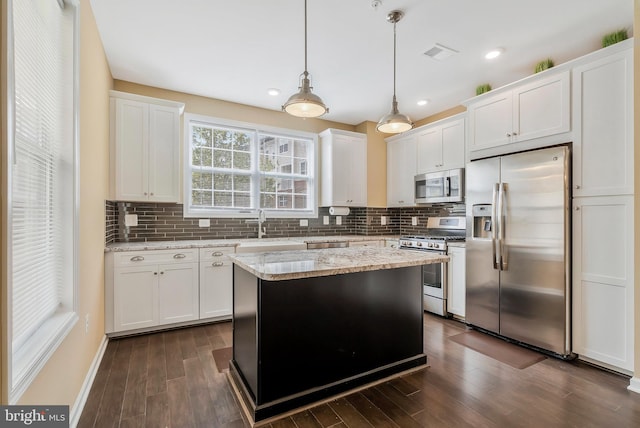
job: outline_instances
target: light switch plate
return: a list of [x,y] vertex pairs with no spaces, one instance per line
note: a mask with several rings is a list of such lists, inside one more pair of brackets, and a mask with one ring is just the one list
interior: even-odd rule
[[418,224],[418,217],[414,217],[416,216],[412,217],[412,224],[413,226],[417,226]]
[[329,216],[325,216],[327,215],[323,216],[323,225],[329,225]]
[[125,217],[125,226],[127,227],[138,226],[138,218],[137,214],[126,214]]
[[308,220],[306,219],[300,219],[300,223],[299,221],[301,227],[307,227],[308,225]]
[[382,225],[386,225],[387,223],[387,217],[385,216],[381,216],[380,219],[380,224]]
[[336,225],[342,225],[342,217],[340,216],[336,216]]
[[210,227],[210,219],[199,219],[199,227]]

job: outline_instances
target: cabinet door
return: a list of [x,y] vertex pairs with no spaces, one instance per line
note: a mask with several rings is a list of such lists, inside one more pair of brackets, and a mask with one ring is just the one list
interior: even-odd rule
[[321,134],[322,156],[321,181],[322,179],[321,200],[321,206],[367,206],[367,143],[366,136],[345,135],[333,132],[326,131]]
[[512,95],[511,91],[506,91],[477,102],[469,106],[468,110],[469,126],[469,150],[472,151],[508,144],[511,140],[512,126],[513,121],[512,114]]
[[442,169],[446,169],[463,168],[465,165],[465,123],[464,119],[462,119],[447,123],[442,125]]
[[630,49],[578,67],[573,70],[573,116],[574,120],[573,165],[573,174],[574,196],[599,196],[619,194],[632,194],[634,189],[633,154],[634,147],[633,136],[633,64],[632,49]]
[[148,161],[149,157],[148,148],[149,129],[148,125],[149,117],[149,109],[146,103],[123,99],[115,99],[115,134],[114,139],[116,160],[115,165],[115,173],[116,199],[130,201],[144,201],[148,199]]
[[416,173],[424,173],[436,171],[443,169],[443,127],[436,127],[419,134],[417,137],[417,169]]
[[177,202],[179,198],[179,155],[180,151],[179,142],[179,114],[176,109],[162,106],[149,105],[149,161],[148,184],[149,200],[160,202]]
[[120,268],[115,269],[113,288],[114,332],[156,326],[158,319],[158,274],[157,265]]
[[158,324],[167,324],[199,319],[198,263],[180,263],[178,264],[164,264],[159,266],[158,297]]
[[410,136],[406,138],[387,143],[387,206],[392,207],[414,206],[414,179],[416,172],[416,140],[415,136]]
[[513,137],[513,141],[521,141],[563,133],[570,131],[570,76],[568,71],[563,73],[546,78],[524,85],[513,90],[513,127],[510,132]]
[[464,318],[465,314],[466,277],[466,251],[464,247],[454,247],[450,246],[448,249],[448,254],[450,257],[450,261],[448,264],[448,290],[447,311],[452,314]]
[[233,270],[233,264],[229,261],[214,260],[200,263],[200,319],[216,317],[227,317],[231,315],[232,310]]
[[633,196],[614,196],[612,197],[574,198],[573,237],[573,351],[581,356],[620,369],[634,371],[634,315]]

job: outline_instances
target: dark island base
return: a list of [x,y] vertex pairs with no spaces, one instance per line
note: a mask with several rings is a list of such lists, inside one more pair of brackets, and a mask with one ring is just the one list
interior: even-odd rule
[[237,393],[238,399],[244,403],[244,407],[249,413],[250,422],[255,423],[297,408],[326,399],[368,384],[401,375],[416,368],[426,367],[427,358],[424,353],[408,360],[377,369],[360,375],[318,388],[311,389],[268,403],[256,406],[251,397],[234,362],[230,361],[228,378],[232,385],[232,390]]
[[234,271],[233,356],[230,366],[232,377],[255,422],[274,415],[425,364],[426,357],[423,351],[423,320],[421,266],[276,281],[264,281],[236,265]]

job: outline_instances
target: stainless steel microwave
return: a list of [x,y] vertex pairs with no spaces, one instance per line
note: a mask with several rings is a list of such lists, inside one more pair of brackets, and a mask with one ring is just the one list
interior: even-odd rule
[[415,203],[431,203],[454,202],[462,202],[464,199],[464,169],[455,169],[416,175],[414,180],[415,196]]

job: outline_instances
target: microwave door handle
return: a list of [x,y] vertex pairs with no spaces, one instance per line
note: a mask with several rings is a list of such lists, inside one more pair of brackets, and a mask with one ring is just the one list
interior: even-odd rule
[[497,239],[497,222],[496,224],[497,216],[499,186],[496,182],[493,187],[492,199],[491,220],[491,236],[492,258],[493,268],[498,271],[499,267],[499,262],[498,255],[496,251]]
[[448,177],[445,177],[444,188],[444,195],[447,196],[451,196],[451,188],[450,177],[446,176]]

